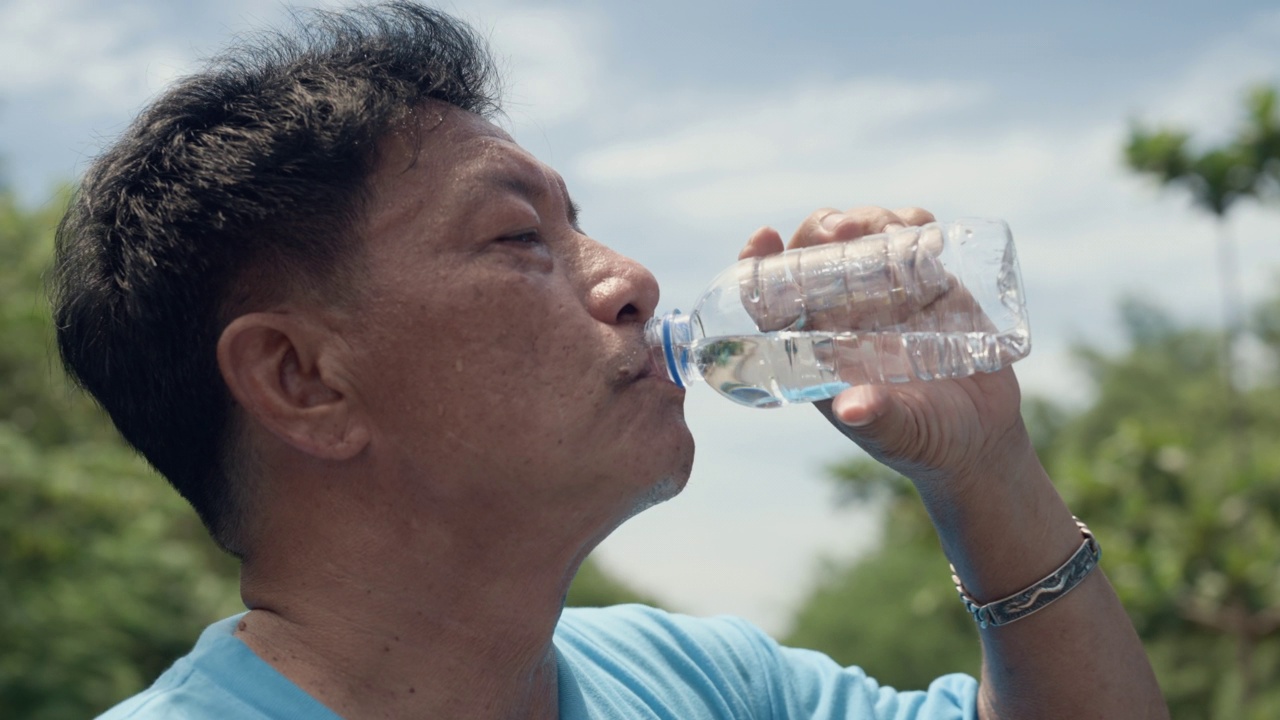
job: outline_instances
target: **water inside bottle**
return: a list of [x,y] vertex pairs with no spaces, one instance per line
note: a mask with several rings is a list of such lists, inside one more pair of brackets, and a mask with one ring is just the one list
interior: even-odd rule
[[895,332],[849,333],[784,332],[700,339],[691,345],[693,363],[705,381],[718,392],[735,401],[748,406],[762,408],[827,399],[852,386],[964,377],[979,372],[993,372],[1027,354],[1030,348],[1029,332],[1022,327],[1010,333],[972,332]]

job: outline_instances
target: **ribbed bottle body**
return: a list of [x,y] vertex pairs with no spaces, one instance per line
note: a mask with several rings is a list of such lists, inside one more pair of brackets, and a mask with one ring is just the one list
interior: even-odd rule
[[726,397],[755,408],[826,399],[853,385],[964,377],[977,372],[994,372],[1030,352],[1030,334],[1015,248],[1007,225],[1000,220],[962,220],[940,223],[741,261],[719,274],[686,317],[675,313],[651,321],[647,334],[667,373],[682,385],[702,379]]

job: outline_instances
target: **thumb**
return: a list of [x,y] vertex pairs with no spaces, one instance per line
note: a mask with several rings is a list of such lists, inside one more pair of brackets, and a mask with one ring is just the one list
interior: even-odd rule
[[829,403],[820,404],[820,409],[834,425],[875,457],[883,461],[902,455],[911,422],[910,413],[887,387],[876,385],[863,385],[852,387],[842,392]]
[[875,385],[860,385],[848,388],[833,399],[830,409],[833,420],[847,427],[862,429],[879,423],[885,414],[890,413],[892,403],[888,393],[883,387]]

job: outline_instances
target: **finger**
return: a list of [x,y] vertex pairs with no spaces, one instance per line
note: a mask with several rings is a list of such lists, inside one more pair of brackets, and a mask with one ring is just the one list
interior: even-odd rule
[[833,419],[850,428],[864,428],[878,421],[889,411],[890,401],[889,396],[883,387],[875,385],[863,385],[850,388],[833,399],[830,410]]
[[881,459],[900,456],[905,450],[904,443],[910,443],[909,435],[913,427],[908,411],[889,388],[881,385],[857,385],[846,390],[827,403],[815,403],[830,422],[875,457]]
[[749,238],[746,244],[740,252],[738,258],[740,260],[752,257],[760,257],[779,253],[783,251],[783,243],[780,233],[771,227],[762,227],[753,233]]
[[[766,332],[781,329],[794,322],[799,313],[788,303],[778,298],[779,291],[785,293],[788,287],[766,285],[761,288],[759,265],[770,261],[759,260],[743,271],[739,278],[739,290],[743,306],[756,323],[760,330]],[[762,227],[752,234],[739,255],[740,261],[752,258],[763,258],[781,253],[784,249],[781,236],[774,228]],[[778,312],[788,313],[782,317],[776,316]]]
[[788,245],[789,250],[825,243],[851,240],[868,235],[884,232],[886,227],[893,224],[905,225],[901,218],[883,207],[865,206],[851,209],[845,212],[821,210],[812,214],[802,224]]
[[915,226],[924,225],[929,223],[936,222],[935,216],[930,212],[921,208],[912,206],[899,208],[894,210],[893,214],[897,215],[905,225]]
[[787,249],[795,249],[823,243],[829,241],[825,224],[829,218],[841,216],[843,213],[838,209],[827,207],[818,209],[809,215],[801,224],[787,244]]

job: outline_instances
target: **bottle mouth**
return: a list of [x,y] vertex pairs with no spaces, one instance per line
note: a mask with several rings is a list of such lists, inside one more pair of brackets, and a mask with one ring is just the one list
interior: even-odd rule
[[679,388],[687,388],[680,369],[680,358],[682,351],[677,347],[679,331],[676,326],[687,325],[687,318],[682,317],[679,309],[662,316],[649,319],[645,324],[644,335],[651,365],[656,372],[665,376]]

